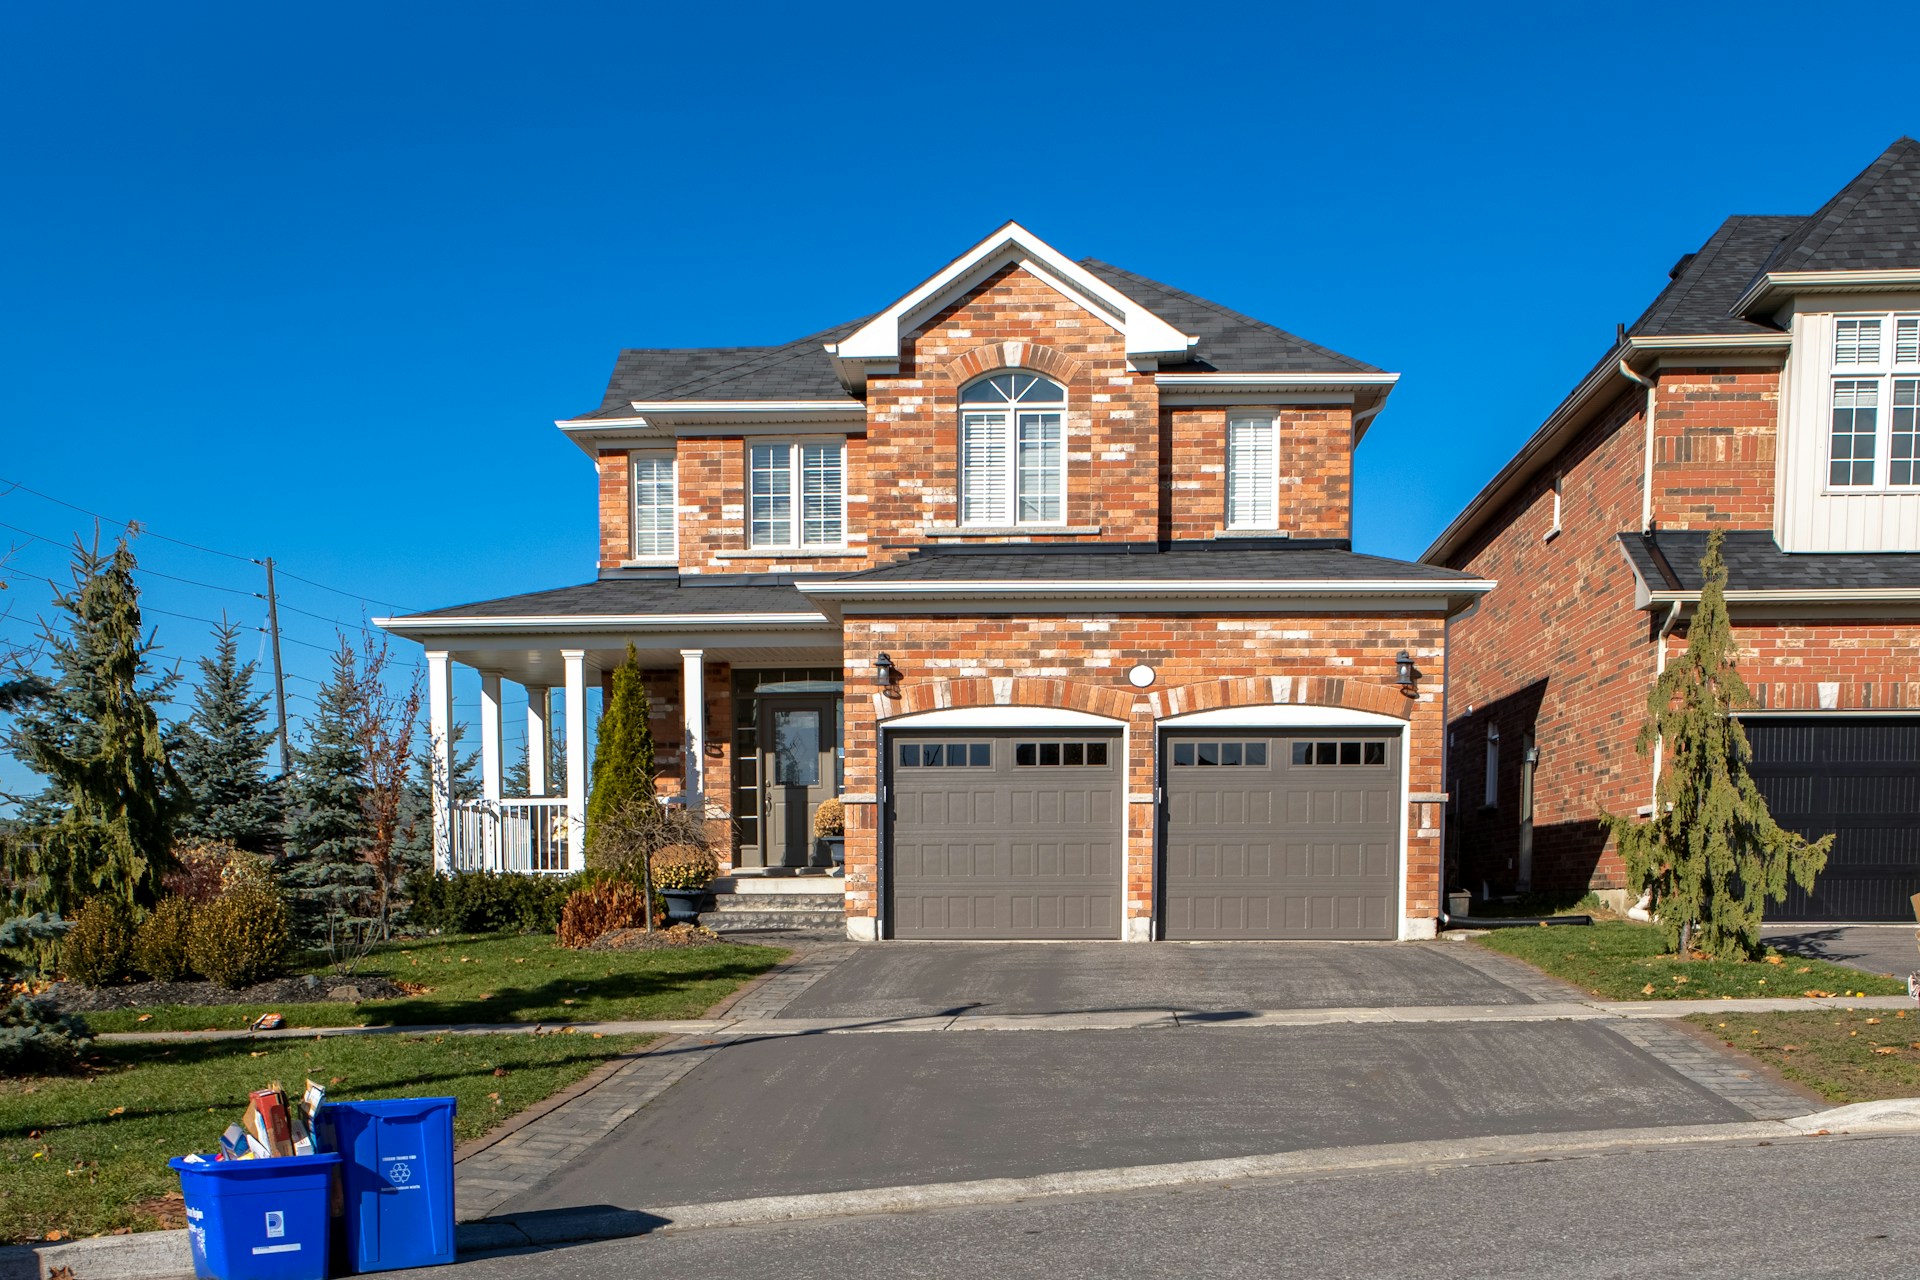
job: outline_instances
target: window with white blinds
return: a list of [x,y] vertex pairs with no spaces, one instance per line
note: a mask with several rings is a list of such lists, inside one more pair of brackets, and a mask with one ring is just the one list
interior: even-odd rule
[[1277,487],[1278,481],[1277,424],[1272,414],[1233,416],[1227,425],[1227,524],[1230,529],[1273,529],[1277,527]]
[[675,463],[672,455],[635,453],[630,456],[632,496],[633,500],[631,553],[635,559],[655,559],[672,558],[676,553],[676,518]]
[[753,444],[749,451],[748,526],[751,547],[789,550],[845,545],[845,447],[843,441],[817,442],[788,441]]
[[1920,487],[1920,315],[1886,313],[1834,317],[1827,481],[1829,489],[1880,491]]
[[960,523],[975,526],[1059,525],[1065,523],[1064,387],[1039,375],[1014,372],[979,379],[962,390],[960,397]]

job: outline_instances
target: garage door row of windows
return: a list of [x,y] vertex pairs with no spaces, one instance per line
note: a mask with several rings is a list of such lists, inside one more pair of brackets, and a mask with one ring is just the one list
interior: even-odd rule
[[[1035,742],[1019,740],[1013,744],[1013,761],[1016,767],[1105,767],[1109,762],[1109,744],[1105,741]],[[946,743],[901,743],[898,749],[899,765],[908,768],[944,767],[987,768],[993,767],[993,744],[984,742],[950,742]]]
[[[1268,760],[1267,741],[1175,742],[1172,747],[1172,762],[1175,767],[1266,767]],[[1293,766],[1338,765],[1361,766],[1385,766],[1387,762],[1387,743],[1380,740],[1355,741],[1296,741],[1291,744],[1290,759]]]

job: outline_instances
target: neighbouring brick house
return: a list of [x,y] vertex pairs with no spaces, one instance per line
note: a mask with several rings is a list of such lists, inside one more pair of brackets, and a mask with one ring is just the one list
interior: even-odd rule
[[[1011,223],[873,316],[772,348],[623,351],[601,407],[558,424],[599,469],[599,576],[583,584],[382,621],[427,649],[433,729],[445,769],[453,664],[481,671],[482,801],[436,800],[441,865],[549,870],[578,865],[587,775],[586,691],[636,645],[653,695],[664,793],[701,808],[731,855],[721,906],[772,905],[788,890],[832,902],[852,938],[1386,938],[1431,936],[1439,913],[1444,624],[1489,586],[1469,574],[1351,552],[1351,453],[1398,377],[1177,290],[1093,260],[1073,262]],[[527,685],[531,740],[545,741],[553,691],[565,691],[565,779],[531,765],[527,797],[502,796],[501,681]],[[836,794],[846,807],[843,878],[809,829],[818,804]]]
[[1759,782],[1780,822],[1809,834],[1840,833],[1829,867],[1811,896],[1795,890],[1773,919],[1909,919],[1908,895],[1920,889],[1920,395],[1920,144],[1904,137],[1812,216],[1731,216],[1698,251],[1677,261],[1664,291],[1425,554],[1425,561],[1499,581],[1473,611],[1452,621],[1448,683],[1451,882],[1476,893],[1627,891],[1622,865],[1594,819],[1599,811],[1650,813],[1656,761],[1634,750],[1651,680],[1685,641],[1708,530],[1725,531],[1730,606],[1755,707],[1743,717]]

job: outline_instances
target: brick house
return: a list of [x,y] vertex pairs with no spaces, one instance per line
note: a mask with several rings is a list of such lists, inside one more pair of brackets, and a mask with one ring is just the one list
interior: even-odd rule
[[[381,621],[427,649],[433,734],[446,758],[454,663],[480,671],[483,799],[467,805],[436,797],[441,865],[554,871],[581,864],[588,689],[637,646],[653,699],[663,795],[701,808],[731,859],[719,902],[773,909],[785,893],[830,904],[852,938],[1404,938],[1434,933],[1440,893],[1441,699],[1445,622],[1490,585],[1452,570],[1351,551],[1351,455],[1396,377],[1214,304],[1094,260],[1074,262],[1011,223],[869,318],[773,347],[623,351],[600,407],[557,424],[598,469],[599,573],[586,583]],[[527,686],[531,741],[545,741],[554,692],[564,697],[564,779],[531,762],[526,796],[502,795],[501,682]],[[809,829],[817,805],[837,794],[847,811],[842,875]]]
[[1755,705],[1743,718],[1758,780],[1778,821],[1808,834],[1839,833],[1831,863],[1811,896],[1795,891],[1773,919],[1910,919],[1908,896],[1920,888],[1920,365],[1920,144],[1904,137],[1811,216],[1731,216],[1699,249],[1676,262],[1667,285],[1522,448],[1428,549],[1423,560],[1499,582],[1474,610],[1452,621],[1448,684],[1451,883],[1478,893],[1605,891],[1624,899],[1623,867],[1594,820],[1598,811],[1649,813],[1657,761],[1634,751],[1650,681],[1684,641],[1708,530],[1725,531],[1730,607]]

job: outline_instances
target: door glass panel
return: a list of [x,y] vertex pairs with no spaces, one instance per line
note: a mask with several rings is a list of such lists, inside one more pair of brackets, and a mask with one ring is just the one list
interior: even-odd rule
[[776,709],[773,713],[773,784],[778,785],[814,786],[820,781],[819,759],[821,735],[821,715],[817,709]]

